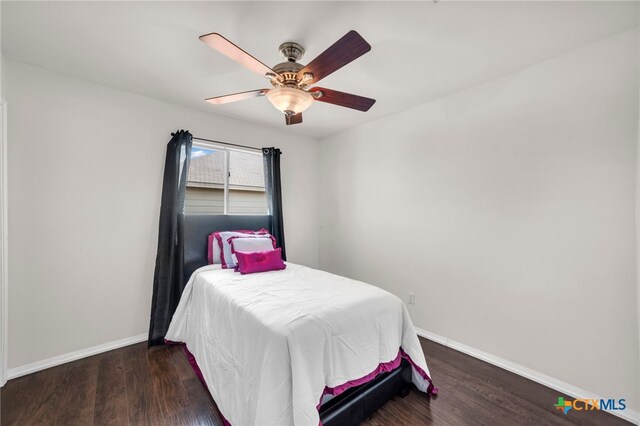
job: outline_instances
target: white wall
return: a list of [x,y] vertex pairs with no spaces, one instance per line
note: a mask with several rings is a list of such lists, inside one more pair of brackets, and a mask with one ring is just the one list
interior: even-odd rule
[[607,397],[626,398],[637,411],[639,366],[634,212],[638,107],[638,33],[628,32],[488,83],[326,139],[318,148],[314,140],[196,111],[67,77],[22,64],[3,60],[3,87],[9,106],[10,368],[133,335],[147,332],[164,152],[171,130],[187,128],[195,135],[257,146],[275,145],[281,148],[287,242],[290,261],[318,266],[317,239],[321,236],[320,267],[379,285],[405,298],[408,291],[416,292],[416,306],[409,305],[415,325]]
[[632,409],[639,410],[639,355],[635,255],[635,185],[638,118],[638,32],[633,30],[596,43],[494,81],[333,136],[321,141],[321,268],[382,286],[406,300],[408,291],[416,292],[416,305],[408,305],[415,324],[421,328],[605,397],[626,398]]
[[189,109],[82,81],[6,60],[3,65],[9,116],[8,152],[9,164],[9,227],[10,231],[9,262],[9,368],[146,332],[148,328],[165,149],[172,130],[188,129],[196,136],[255,146],[276,146],[282,149],[282,179],[288,256],[291,261],[312,266],[318,265],[317,161],[319,144],[315,140]]
[[[636,150],[636,235],[636,274],[637,296],[637,312],[639,340],[639,346],[640,344],[640,97],[639,95],[638,122],[638,130]],[[638,55],[640,58],[640,42],[636,48]],[[640,368],[638,374],[638,382],[640,385]],[[639,80],[639,88],[640,86],[640,72],[637,77]]]
[[[0,161],[0,202],[0,386],[4,386],[7,379],[6,375],[7,365],[7,342],[8,338],[7,325],[8,321],[7,296],[7,272],[6,225],[6,209],[7,211],[5,196],[6,183],[4,178],[6,175],[5,165],[6,161],[5,155],[6,145],[5,130],[6,124],[2,118],[3,122],[0,131],[0,150],[2,159]],[[4,80],[4,76],[2,72],[2,66],[4,59],[1,48],[1,30],[0,32],[0,102],[4,102],[4,95],[3,90]],[[0,3],[0,23],[2,14],[2,6]],[[5,114],[3,105],[3,115]]]

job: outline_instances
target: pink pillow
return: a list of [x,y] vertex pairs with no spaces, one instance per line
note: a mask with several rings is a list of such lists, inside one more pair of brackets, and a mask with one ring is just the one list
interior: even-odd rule
[[226,264],[227,268],[233,268],[237,271],[237,259],[235,253],[237,251],[247,252],[268,251],[277,248],[275,238],[269,234],[262,235],[240,236],[235,236],[228,239],[231,249],[231,263]]
[[273,250],[257,252],[245,252],[237,251],[235,252],[238,262],[238,270],[242,275],[246,274],[269,271],[282,270],[286,268],[286,266],[282,260],[281,251],[281,247]]

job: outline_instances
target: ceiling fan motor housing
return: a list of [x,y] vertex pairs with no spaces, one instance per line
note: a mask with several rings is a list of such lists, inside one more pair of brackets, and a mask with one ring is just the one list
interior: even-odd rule
[[277,87],[279,86],[292,87],[298,87],[300,83],[297,76],[298,72],[303,68],[303,65],[298,63],[292,62],[283,62],[276,65],[272,68],[274,72],[281,76],[282,80],[278,79],[272,80],[272,84]]
[[286,42],[279,45],[279,50],[281,57],[285,60],[289,62],[296,62],[300,60],[303,56],[305,52],[304,48],[300,44],[293,42]]

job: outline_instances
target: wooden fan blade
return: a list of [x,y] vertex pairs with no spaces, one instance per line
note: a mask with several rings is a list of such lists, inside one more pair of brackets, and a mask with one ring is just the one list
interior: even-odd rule
[[322,79],[356,59],[371,50],[371,46],[353,29],[319,55],[306,66],[298,72],[298,78],[303,79],[305,73],[313,73],[313,79],[304,81],[308,84],[314,83]]
[[302,113],[297,113],[299,114],[290,115],[286,115],[285,113],[286,125],[288,125],[297,124],[302,123],[303,119],[302,118]]
[[217,33],[210,33],[199,37],[200,40],[221,53],[244,66],[252,71],[264,76],[268,73],[275,73],[271,68],[255,58],[239,47],[219,34]]
[[212,104],[223,104],[240,101],[248,99],[255,98],[265,95],[270,89],[260,89],[256,90],[236,93],[232,94],[209,98],[205,100]]
[[314,87],[308,91],[311,92],[321,92],[322,96],[315,98],[316,101],[325,102],[365,112],[369,110],[377,100],[334,90],[319,87]]

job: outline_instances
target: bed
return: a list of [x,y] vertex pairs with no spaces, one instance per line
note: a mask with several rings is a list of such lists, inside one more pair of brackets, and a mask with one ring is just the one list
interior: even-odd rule
[[411,385],[430,395],[437,392],[431,381],[424,356],[404,304],[396,297],[377,287],[288,262],[286,270],[244,275],[207,263],[206,236],[215,230],[271,228],[270,216],[231,216],[187,215],[185,219],[185,274],[189,279],[166,337],[167,341],[184,343],[193,365],[215,400],[225,421],[233,425],[269,424],[324,425],[358,425],[391,397],[408,392]]

